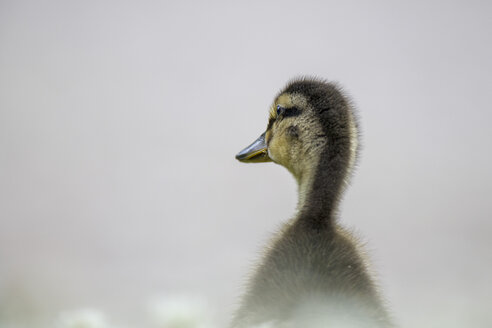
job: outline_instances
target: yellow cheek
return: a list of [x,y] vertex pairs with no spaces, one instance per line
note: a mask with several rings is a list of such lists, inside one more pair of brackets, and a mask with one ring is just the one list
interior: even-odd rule
[[283,137],[275,135],[271,141],[268,148],[269,154],[272,159],[278,163],[283,165],[287,165],[290,160],[289,144],[287,142]]

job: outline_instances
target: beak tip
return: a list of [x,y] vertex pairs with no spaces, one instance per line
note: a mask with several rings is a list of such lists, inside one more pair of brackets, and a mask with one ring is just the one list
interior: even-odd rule
[[243,158],[244,160],[245,154],[244,156],[243,152],[241,152],[235,155],[235,159],[241,161]]

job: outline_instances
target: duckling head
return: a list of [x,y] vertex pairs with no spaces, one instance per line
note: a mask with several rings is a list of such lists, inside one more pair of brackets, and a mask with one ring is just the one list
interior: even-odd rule
[[[322,80],[313,78],[304,78],[291,81],[278,95],[270,107],[268,124],[265,132],[255,141],[236,155],[237,160],[248,163],[268,162],[272,161],[287,168],[300,183],[307,178],[311,179],[317,173],[324,175],[320,170],[329,171],[345,178],[350,171],[355,161],[358,146],[357,135],[357,124],[349,102],[337,86]],[[335,176],[331,174],[332,181]]]

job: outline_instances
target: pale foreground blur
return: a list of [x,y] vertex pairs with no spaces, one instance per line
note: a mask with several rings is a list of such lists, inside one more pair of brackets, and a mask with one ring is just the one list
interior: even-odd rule
[[[148,303],[147,317],[141,318],[141,323],[136,327],[173,328],[212,328],[216,326],[211,323],[210,308],[209,310],[204,299],[187,295],[174,295],[165,297],[156,297]],[[119,322],[117,318],[110,318],[100,310],[92,308],[72,309],[61,313],[55,321],[55,328],[124,328],[129,326],[123,322]]]
[[[148,317],[142,319],[141,323],[133,327],[138,328],[146,327],[151,328],[217,328],[221,326],[211,320],[210,310],[206,305],[203,299],[181,295],[170,298],[163,297],[154,299],[149,305],[148,310]],[[335,319],[333,313],[328,313],[324,314],[322,310],[323,305],[330,305],[322,301],[315,304],[306,304],[305,308],[300,307],[289,323],[284,323],[272,321],[249,327],[248,328],[349,328],[363,328],[357,320],[352,321],[349,317]],[[55,321],[53,328],[128,328],[132,327],[122,323],[118,322],[117,318],[111,320],[102,312],[96,309],[90,308],[85,308],[62,312]],[[464,328],[459,324],[446,324],[441,327],[454,328]]]

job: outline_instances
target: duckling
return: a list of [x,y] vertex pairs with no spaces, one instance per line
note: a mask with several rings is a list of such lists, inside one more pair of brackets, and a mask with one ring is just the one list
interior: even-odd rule
[[369,272],[357,239],[337,222],[337,209],[355,163],[359,146],[358,139],[358,123],[349,100],[336,85],[317,78],[301,78],[292,81],[278,94],[270,108],[268,125],[265,132],[255,141],[235,156],[239,161],[247,163],[272,162],[282,165],[290,171],[298,183],[298,203],[295,217],[286,223],[267,249],[263,260],[250,280],[240,306],[234,316],[231,327],[393,327],[392,322]]

